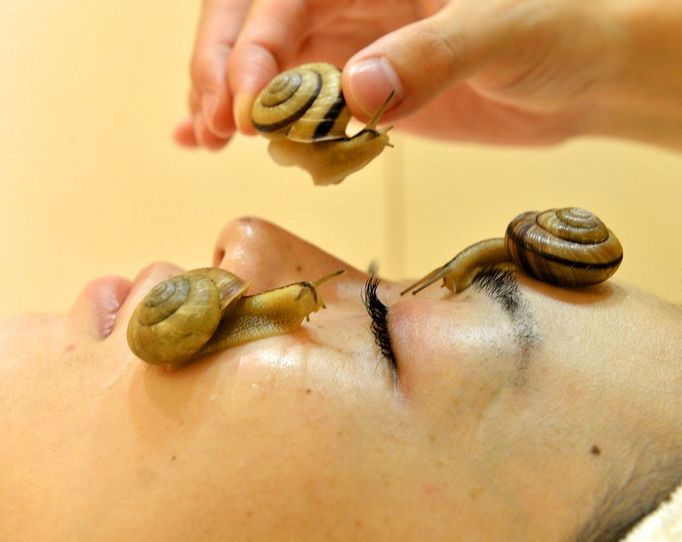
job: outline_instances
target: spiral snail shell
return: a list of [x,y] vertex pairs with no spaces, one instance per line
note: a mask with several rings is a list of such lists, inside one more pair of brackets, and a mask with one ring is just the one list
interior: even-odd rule
[[512,262],[521,269],[538,280],[564,287],[578,287],[592,285],[606,280],[618,269],[623,257],[622,246],[617,238],[596,215],[585,209],[572,207],[560,209],[552,209],[542,212],[527,212],[519,215],[511,221],[507,228],[505,237],[485,240],[470,246],[459,253],[451,260],[408,287],[401,294],[410,291],[415,294],[441,278],[445,286],[456,292],[466,289],[481,270],[501,264]]
[[128,344],[135,355],[148,363],[176,367],[208,354],[247,342],[293,331],[299,328],[304,318],[324,307],[324,303],[316,288],[326,281],[340,274],[343,269],[312,282],[299,282],[253,295],[243,295],[249,284],[232,273],[218,268],[200,268],[168,279],[154,286],[137,306],[130,319],[127,330]]
[[315,184],[335,184],[340,182],[348,175],[362,168],[382,152],[389,143],[388,130],[380,131],[376,127],[390,101],[392,94],[362,130],[353,136],[347,136],[345,131],[351,117],[341,89],[341,72],[336,66],[326,63],[308,63],[278,74],[260,93],[253,105],[251,113],[253,126],[259,133],[271,139],[268,149],[274,160],[281,165],[295,165],[309,172]]

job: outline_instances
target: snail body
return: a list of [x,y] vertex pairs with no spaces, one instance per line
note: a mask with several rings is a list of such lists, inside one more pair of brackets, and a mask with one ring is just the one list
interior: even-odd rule
[[300,282],[252,295],[243,295],[249,284],[228,271],[216,268],[202,268],[173,277],[156,285],[137,306],[128,324],[127,335],[128,344],[135,355],[148,363],[176,367],[214,352],[259,339],[291,332],[299,328],[303,320],[325,305],[316,287],[344,271],[339,271],[312,282]]
[[469,287],[478,273],[484,269],[503,264],[513,264],[538,280],[560,286],[573,288],[592,285],[606,280],[618,269],[623,257],[622,246],[617,238],[596,215],[587,210],[579,208],[564,208],[538,212],[522,213],[512,220],[508,226],[504,237],[485,240],[470,246],[459,253],[451,260],[407,288],[402,293],[410,291],[414,294],[438,280],[443,279],[443,285],[455,292],[459,292]]
[[346,135],[346,127],[351,117],[341,90],[341,72],[336,66],[326,63],[309,63],[283,72],[274,78],[261,92],[251,108],[252,123],[257,131],[271,140],[268,149],[274,160],[281,165],[295,165],[309,172],[315,184],[337,184],[350,174],[364,167],[390,144],[387,130],[378,130],[377,125],[390,101],[392,94],[361,131],[350,137]]

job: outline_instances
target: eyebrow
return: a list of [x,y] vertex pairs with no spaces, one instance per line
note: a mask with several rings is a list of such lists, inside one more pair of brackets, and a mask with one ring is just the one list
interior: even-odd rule
[[526,367],[533,351],[540,344],[540,336],[537,329],[537,319],[528,301],[520,290],[518,280],[514,271],[505,267],[493,267],[480,272],[473,281],[472,286],[489,297],[498,304],[508,316],[512,322],[515,338],[520,348],[522,368]]
[[517,278],[512,271],[506,268],[494,267],[482,270],[473,280],[472,285],[479,291],[485,294],[500,305],[505,312],[512,318],[516,318],[520,310],[527,310],[527,305],[520,292]]

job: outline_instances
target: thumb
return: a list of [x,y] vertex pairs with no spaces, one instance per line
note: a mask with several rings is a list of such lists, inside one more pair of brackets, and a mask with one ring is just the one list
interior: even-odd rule
[[396,93],[389,107],[398,116],[404,116],[415,111],[443,90],[473,72],[485,62],[489,41],[485,39],[485,28],[478,27],[476,33],[470,32],[466,28],[476,28],[474,21],[481,17],[467,17],[468,22],[449,5],[435,15],[403,27],[382,37],[352,57],[345,66],[342,83],[345,97],[352,111],[366,117],[370,117],[377,112],[392,90]]

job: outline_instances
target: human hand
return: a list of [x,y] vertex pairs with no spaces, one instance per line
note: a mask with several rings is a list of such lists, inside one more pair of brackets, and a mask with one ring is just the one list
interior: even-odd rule
[[[562,0],[549,3],[538,0],[460,0],[456,2],[420,0],[366,0],[348,4],[313,1],[303,3],[280,0],[206,0],[192,60],[192,86],[190,94],[190,117],[179,124],[174,137],[183,145],[220,149],[237,130],[253,135],[249,114],[252,100],[274,75],[286,68],[306,61],[325,60],[344,67],[343,90],[353,115],[366,120],[393,89],[397,95],[384,118],[396,126],[422,135],[490,143],[519,144],[554,144],[577,134],[607,134],[638,138],[675,146],[682,138],[678,130],[652,132],[651,127],[681,116],[655,96],[641,99],[640,88],[658,77],[641,77],[637,72],[645,66],[651,74],[670,72],[669,66],[655,65],[663,56],[646,58],[637,45],[637,32],[628,26],[636,16],[605,2]],[[682,88],[682,82],[674,80],[669,95]],[[660,103],[653,109],[642,102]]]
[[285,68],[308,61],[322,60],[343,66],[350,56],[384,34],[430,14],[424,2],[401,0],[399,4],[383,1],[362,2],[350,9],[344,2],[292,2],[285,0],[207,0],[204,4],[191,63],[191,87],[189,95],[189,116],[177,126],[175,136],[179,143],[189,146],[201,145],[211,149],[221,148],[238,129],[247,134],[254,134],[249,117],[250,106],[254,98],[270,79]]

